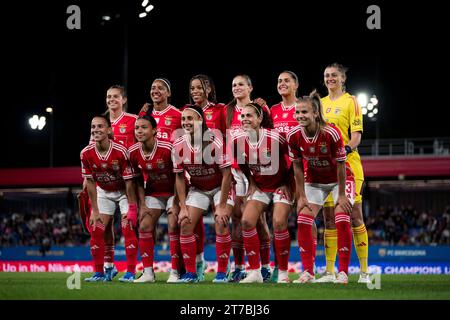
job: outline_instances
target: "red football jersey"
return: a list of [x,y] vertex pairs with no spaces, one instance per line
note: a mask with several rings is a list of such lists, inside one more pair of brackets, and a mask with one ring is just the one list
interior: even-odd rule
[[288,149],[285,138],[277,131],[273,129],[262,129],[260,134],[259,141],[251,142],[249,136],[244,132],[240,133],[233,137],[231,145],[232,150],[229,151],[245,172],[245,168],[249,169],[254,179],[257,186],[261,191],[268,192],[273,192],[279,187],[286,184],[287,179],[288,167],[286,161],[286,157]]
[[312,183],[317,183],[328,184],[337,182],[337,161],[346,161],[346,154],[341,133],[334,125],[328,124],[323,131],[318,130],[314,137],[307,137],[303,127],[299,125],[290,131],[287,136],[289,149],[289,156],[292,161],[302,160],[305,174],[305,182]]
[[175,173],[179,173],[185,171],[190,177],[190,185],[198,189],[205,191],[209,191],[221,186],[222,180],[222,174],[220,169],[226,168],[232,164],[227,154],[226,149],[223,145],[223,141],[219,138],[215,137],[203,151],[192,146],[189,140],[189,136],[185,135],[174,142],[172,158],[174,170]]
[[124,179],[128,179],[133,177],[133,173],[129,161],[126,148],[119,144],[111,140],[110,146],[108,152],[102,156],[98,151],[94,142],[90,144],[82,150],[80,155],[81,161],[82,178],[93,178],[99,187],[106,191],[119,191],[125,189]]
[[138,116],[136,115],[125,112],[122,113],[115,121],[111,123],[112,128],[114,137],[114,141],[119,143],[123,145],[128,148],[135,143],[135,136],[134,132],[135,128],[135,122]]
[[142,149],[142,145],[140,142],[130,147],[128,151],[131,165],[135,176],[143,175],[144,180],[145,194],[147,196],[152,196],[156,197],[161,196],[170,196],[174,195],[175,176],[173,172],[173,166],[171,158],[172,145],[168,142],[157,139],[153,150],[150,154],[145,155]]
[[291,106],[286,106],[281,102],[271,107],[271,115],[275,130],[276,129],[281,133],[287,134],[290,130],[298,125],[298,121],[294,118],[295,114],[295,104]]
[[[221,103],[216,104],[208,101],[206,105],[202,108],[205,117],[204,121],[206,122],[208,129],[214,129],[219,130],[224,136],[226,132],[226,115],[224,115],[224,109],[226,109],[225,105]],[[184,110],[189,105],[186,105],[181,109]]]
[[[152,115],[155,119],[157,123],[157,138],[163,141],[173,142],[177,137],[175,133],[177,129],[181,129],[181,111],[172,105],[169,104],[164,110],[160,111],[153,109],[152,111]],[[180,135],[185,133],[184,131],[180,131]],[[145,115],[145,113],[140,113],[139,116]]]

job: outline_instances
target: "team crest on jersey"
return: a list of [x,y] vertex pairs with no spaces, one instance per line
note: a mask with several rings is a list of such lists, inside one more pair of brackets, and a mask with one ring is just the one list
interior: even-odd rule
[[165,120],[165,125],[167,125],[167,126],[171,124],[172,118],[171,117],[167,117]]
[[101,166],[101,168],[106,169],[107,167],[107,163],[102,163]]
[[327,108],[326,110],[326,114],[327,113],[331,112],[331,108]]
[[320,149],[321,153],[326,154],[328,151],[326,144],[327,143],[324,143],[320,144]]
[[120,169],[119,165],[118,160],[113,160],[112,162],[112,166],[113,170],[118,171]]
[[127,125],[125,124],[121,124],[119,127],[120,134],[121,133],[123,134],[126,133],[126,129]]
[[158,159],[157,161],[157,165],[159,169],[164,169],[165,167],[164,161],[162,159]]
[[151,163],[147,163],[146,166],[147,170],[152,170],[152,164]]
[[207,112],[206,114],[206,118],[209,122],[212,118],[212,112]]

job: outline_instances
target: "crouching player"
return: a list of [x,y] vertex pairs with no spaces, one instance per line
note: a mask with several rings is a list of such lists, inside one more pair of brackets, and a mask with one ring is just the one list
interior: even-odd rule
[[[174,189],[175,177],[172,164],[171,156],[172,144],[156,138],[156,121],[152,116],[144,115],[137,119],[135,126],[135,135],[138,142],[129,148],[129,157],[134,174],[136,178],[139,197],[139,244],[144,270],[141,276],[133,282],[138,283],[155,282],[155,277],[153,269],[155,240],[153,235],[157,225],[158,220],[164,210],[169,214],[178,214],[178,205],[174,205]],[[173,269],[177,270],[178,266],[171,265]]]
[[298,196],[297,208],[298,216],[298,236],[299,248],[304,271],[294,283],[301,283],[314,282],[314,273],[313,269],[314,257],[312,227],[315,217],[323,206],[327,197],[332,193],[335,200],[335,219],[338,237],[339,272],[334,283],[348,283],[348,269],[350,258],[352,242],[352,236],[350,224],[350,215],[354,201],[355,183],[350,168],[345,165],[346,153],[340,131],[333,125],[325,123],[323,116],[320,96],[314,91],[308,96],[304,96],[297,101],[295,115],[299,125],[291,130],[287,136],[289,148],[289,155],[294,165],[294,171]]
[[[194,230],[197,223],[209,206],[213,203],[214,211],[216,238],[216,253],[218,265],[218,270],[214,282],[218,283],[227,282],[227,270],[231,248],[231,238],[229,228],[229,220],[234,204],[234,193],[232,187],[231,162],[227,155],[220,132],[215,133],[207,128],[202,108],[195,105],[188,105],[182,113],[182,126],[185,131],[185,135],[176,140],[173,147],[173,164],[176,175],[176,187],[180,202],[179,224],[181,228],[180,237],[181,249],[183,256],[186,272],[179,282],[191,283],[200,281],[196,272],[196,261],[197,245]],[[190,175],[190,188],[186,197],[185,172]]]
[[94,263],[94,275],[84,280],[88,282],[111,281],[105,277],[104,268],[104,262],[105,242],[104,238],[105,228],[110,222],[118,204],[122,217],[122,230],[125,237],[127,264],[127,273],[119,280],[124,281],[134,281],[138,242],[133,228],[136,224],[137,216],[137,203],[132,180],[123,181],[132,177],[132,170],[130,166],[126,148],[108,138],[112,130],[110,121],[107,117],[100,115],[93,118],[91,124],[91,135],[95,142],[90,144],[81,151],[82,176],[87,180],[87,190],[92,206],[92,212],[89,219],[91,230],[90,248]]

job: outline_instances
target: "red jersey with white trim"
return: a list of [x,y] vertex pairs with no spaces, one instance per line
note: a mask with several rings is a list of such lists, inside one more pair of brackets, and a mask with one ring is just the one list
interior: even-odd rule
[[[226,132],[226,116],[225,118],[223,110],[226,109],[224,104],[221,103],[215,104],[212,102],[208,101],[206,105],[202,108],[205,117],[204,121],[206,122],[208,129],[214,129],[219,130],[224,136]],[[189,105],[186,105],[181,109],[183,110]]]
[[151,153],[146,155],[142,149],[142,143],[139,142],[130,147],[128,151],[131,165],[135,176],[143,175],[144,183],[145,195],[157,197],[160,196],[170,196],[174,195],[175,176],[173,172],[173,166],[171,157],[172,149],[172,144],[158,139],[157,138],[154,147]]
[[233,137],[230,151],[240,166],[244,173],[250,171],[258,188],[262,191],[267,192],[273,192],[282,185],[288,185],[287,180],[288,168],[286,158],[288,149],[285,138],[275,129],[261,129],[260,136],[258,141],[252,142],[246,132],[240,133]]
[[274,127],[276,129],[281,133],[287,134],[290,130],[298,125],[298,121],[294,118],[295,114],[295,104],[291,106],[285,106],[282,101],[280,103],[272,106],[270,110],[271,110],[271,115]]
[[98,151],[94,142],[90,144],[82,150],[80,155],[82,178],[92,178],[100,188],[106,191],[120,191],[125,189],[124,179],[129,179],[133,177],[133,172],[129,162],[126,148],[120,144],[110,140],[110,147],[105,155],[101,155]]
[[292,161],[303,161],[304,172],[305,176],[305,182],[312,183],[317,183],[328,184],[337,182],[337,162],[346,161],[346,154],[341,133],[334,125],[329,124],[321,130],[318,130],[314,137],[307,137],[306,133],[303,127],[299,125],[290,131],[287,136],[289,148],[289,156]]
[[134,132],[135,128],[135,122],[138,117],[137,115],[128,113],[123,111],[122,114],[115,121],[111,123],[112,128],[114,137],[114,141],[119,143],[128,148],[135,143],[135,136]]
[[[181,111],[172,105],[169,104],[164,110],[160,111],[153,109],[151,115],[156,120],[157,124],[157,138],[164,141],[172,142],[178,138],[174,134],[177,129],[181,129]],[[145,112],[140,112],[139,116],[145,115]]]
[[231,163],[223,143],[222,139],[215,137],[213,139],[203,151],[199,148],[192,146],[190,142],[190,136],[186,135],[174,141],[172,157],[174,172],[176,173],[180,173],[184,170],[190,177],[190,185],[198,189],[205,191],[209,191],[221,186],[222,182],[222,174],[221,169],[231,166]]

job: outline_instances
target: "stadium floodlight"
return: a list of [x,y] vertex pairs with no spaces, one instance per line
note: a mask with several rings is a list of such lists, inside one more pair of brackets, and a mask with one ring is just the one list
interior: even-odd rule
[[362,114],[365,115],[368,113],[368,112],[367,108],[363,107],[365,108],[362,108]]
[[363,107],[367,106],[368,101],[368,97],[366,93],[359,93],[357,96],[357,100],[360,106]]
[[28,121],[31,128],[31,129],[36,130],[41,130],[45,127],[46,123],[46,118],[43,116],[39,117],[38,115],[33,115],[33,117],[29,118],[29,120]]
[[46,110],[46,112],[51,113],[49,114],[53,113],[53,108],[51,107],[47,107]]
[[367,108],[370,112],[374,107],[375,106],[371,103],[368,103]]
[[105,16],[102,16],[102,20],[107,21],[111,20],[111,17],[107,15],[103,15]]
[[374,117],[374,113],[373,112],[369,112],[368,115],[369,119],[370,118]]
[[152,5],[150,5],[146,7],[145,10],[147,13],[154,9],[154,6]]
[[372,95],[371,99],[370,97],[370,102],[375,106],[378,104],[378,100],[376,96],[377,95]]
[[143,0],[142,5],[142,7],[146,7],[148,5],[149,1],[150,0]]
[[144,18],[148,15],[146,14],[148,13],[144,12],[139,14],[139,18]]
[[375,115],[378,113],[378,109],[379,108],[375,107],[372,112],[373,112],[374,116]]

